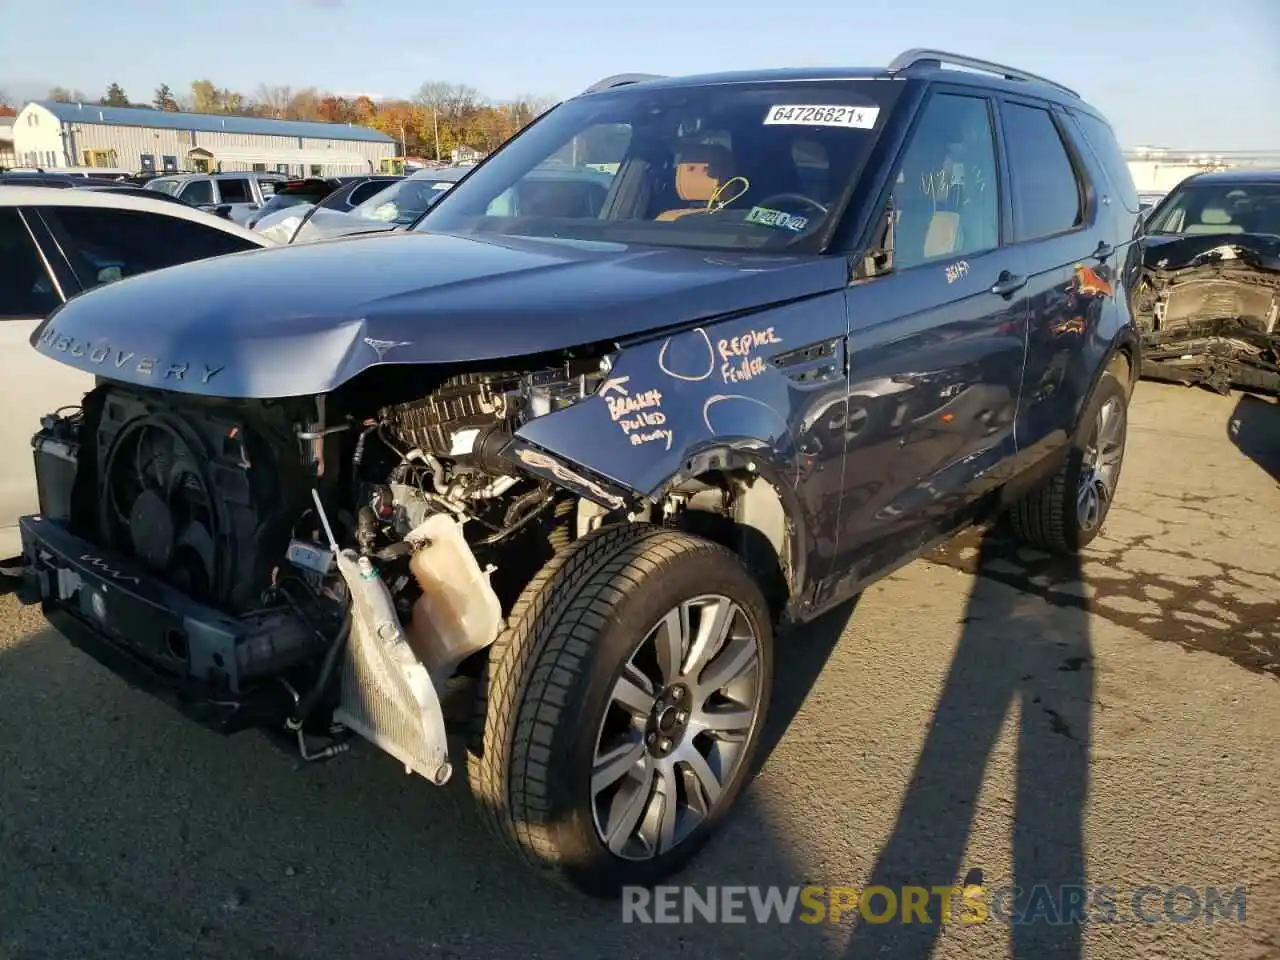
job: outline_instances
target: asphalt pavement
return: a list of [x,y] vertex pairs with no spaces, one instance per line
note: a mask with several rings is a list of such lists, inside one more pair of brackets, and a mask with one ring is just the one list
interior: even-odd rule
[[[1036,923],[869,923],[854,909],[838,923],[741,923],[623,924],[620,905],[585,901],[529,878],[480,830],[462,780],[436,790],[370,748],[326,764],[303,765],[254,734],[221,739],[127,686],[45,629],[37,613],[0,599],[0,958],[358,958],[711,957],[1098,958],[1275,958],[1280,952],[1280,408],[1267,401],[1143,383],[1136,394],[1120,493],[1104,535],[1079,561],[1062,562],[973,533],[903,570],[813,627],[783,639],[767,755],[738,812],[679,882],[692,885],[927,886],[979,881],[989,894],[1006,884],[1112,888],[1123,920],[1135,890],[1148,886],[1149,921]],[[1210,887],[1244,890],[1244,917],[1190,918],[1189,896]],[[1187,887],[1163,912],[1164,892]]]

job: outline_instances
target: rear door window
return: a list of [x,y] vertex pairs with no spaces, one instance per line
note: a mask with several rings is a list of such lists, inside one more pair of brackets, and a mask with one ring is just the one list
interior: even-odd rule
[[1011,172],[1015,233],[1018,241],[1028,241],[1064,233],[1083,224],[1084,198],[1079,179],[1057,126],[1048,110],[1017,103],[1005,103],[1002,112]]
[[218,185],[221,202],[227,204],[253,202],[253,194],[248,179],[244,178],[226,178],[218,180]]
[[257,248],[252,242],[212,227],[175,217],[140,211],[73,207],[46,207],[45,216],[69,243],[68,253],[77,277],[86,289],[127,277],[186,262]]
[[0,319],[44,317],[61,303],[61,299],[30,234],[16,208],[0,208],[0,310]]

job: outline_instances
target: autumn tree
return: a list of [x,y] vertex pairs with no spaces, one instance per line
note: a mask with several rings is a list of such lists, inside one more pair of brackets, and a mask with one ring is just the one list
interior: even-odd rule
[[[353,124],[374,128],[394,138],[406,153],[446,158],[458,146],[492,151],[555,104],[552,98],[525,93],[502,103],[490,103],[474,86],[441,81],[425,81],[411,99],[374,100],[366,95],[347,98],[313,86],[297,88],[287,85],[260,85],[251,97],[231,89],[219,87],[207,77],[189,82],[190,97],[179,98],[167,84],[158,85],[151,103],[137,105],[169,112],[187,110],[203,113],[230,114]],[[118,83],[112,83],[99,102],[105,105],[129,105],[128,97]],[[71,102],[86,102],[82,91],[56,86],[49,91],[49,99]]]
[[156,89],[153,101],[154,107],[158,110],[169,112],[178,112],[179,106],[170,87],[166,84],[162,84]]
[[127,95],[121,86],[117,83],[113,82],[108,86],[105,96],[100,99],[99,103],[106,106],[121,107],[126,107],[130,105]]
[[339,123],[358,122],[355,118],[355,105],[351,102],[342,97],[334,95],[321,97],[317,105],[320,120],[332,123]]
[[314,87],[307,87],[295,92],[290,99],[286,109],[286,118],[298,120],[315,121],[321,119],[320,103],[324,96]]
[[286,117],[293,97],[292,89],[289,85],[279,86],[274,86],[263,84],[256,89],[255,96],[263,116],[282,119]]
[[207,79],[194,80],[190,83],[193,110],[198,113],[209,113],[220,112],[223,106],[222,93],[213,82]]
[[72,90],[58,86],[56,86],[48,90],[47,99],[57,102],[85,102],[87,99],[83,92],[77,89]]
[[352,122],[362,125],[369,125],[377,113],[377,105],[370,97],[362,95],[356,98],[351,107],[352,115]]

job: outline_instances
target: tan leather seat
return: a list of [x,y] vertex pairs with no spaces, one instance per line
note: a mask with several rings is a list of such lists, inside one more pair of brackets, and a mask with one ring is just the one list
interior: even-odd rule
[[1190,234],[1241,233],[1245,232],[1243,226],[1233,222],[1233,216],[1223,207],[1206,207],[1201,211],[1200,222],[1188,225],[1184,232]]
[[732,152],[728,148],[711,143],[684,148],[680,153],[676,165],[675,187],[678,196],[689,205],[661,212],[655,219],[659,221],[671,221],[691,213],[706,212],[708,203],[715,197],[716,190],[734,176]]
[[937,211],[931,216],[924,240],[923,255],[926,260],[949,255],[955,252],[959,247],[961,218],[959,213],[948,211]]

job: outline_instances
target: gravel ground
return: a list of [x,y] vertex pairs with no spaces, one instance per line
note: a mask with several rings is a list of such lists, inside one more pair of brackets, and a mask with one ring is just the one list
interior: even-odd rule
[[1144,884],[1248,889],[1245,922],[901,925],[807,924],[623,925],[619,906],[582,901],[525,878],[476,827],[462,783],[435,790],[371,749],[306,769],[253,734],[227,739],[199,730],[73,650],[7,597],[0,607],[0,957],[160,958],[805,956],[944,958],[1280,958],[1280,406],[1143,383],[1133,408],[1128,461],[1106,534],[1080,562],[1063,563],[969,535],[868,591],[856,604],[785,640],[768,756],[737,814],[681,881],[691,884],[947,884],[981,874],[989,890],[1009,882],[1111,885],[1124,914],[1130,893]]

